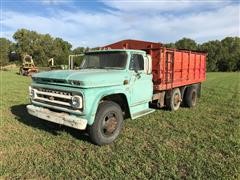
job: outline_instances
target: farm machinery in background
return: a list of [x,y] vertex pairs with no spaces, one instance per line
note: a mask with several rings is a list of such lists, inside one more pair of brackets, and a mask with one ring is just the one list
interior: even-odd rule
[[48,61],[48,66],[50,69],[51,70],[64,70],[69,69],[68,65],[64,64],[59,65],[55,65],[55,61],[54,58],[50,58]]
[[54,58],[50,58],[48,61],[48,67],[51,69],[49,70],[53,70],[57,68],[55,64],[54,63]]
[[[48,61],[48,69],[47,69],[43,67],[40,69],[44,71],[55,70],[64,70],[69,69],[73,70],[76,69],[80,69],[80,65],[83,59],[84,54],[77,54],[73,55],[69,55],[68,61],[68,65],[55,65],[55,61],[54,58],[50,58]],[[35,65],[32,56],[28,55],[25,55],[23,59],[23,62],[20,68],[19,69],[19,74],[21,75],[30,76],[34,73],[40,72],[39,71],[39,70]]]
[[32,58],[33,57],[29,55],[25,55],[23,59],[23,62],[19,69],[19,74],[21,75],[30,76],[34,73],[37,73],[38,72],[38,68],[36,67]]
[[55,63],[54,58],[50,58],[48,61],[48,66],[50,69],[51,70],[67,70],[65,69],[73,70],[80,69],[80,66],[83,59],[84,54],[75,54],[73,55],[69,55],[68,58],[68,65],[55,65]]
[[69,55],[68,64],[68,69],[72,69],[70,70],[76,69],[80,69],[80,66],[83,59],[84,54],[75,54],[73,55]]

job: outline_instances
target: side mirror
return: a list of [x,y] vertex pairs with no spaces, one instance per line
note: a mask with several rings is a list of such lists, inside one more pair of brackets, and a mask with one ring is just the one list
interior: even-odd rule
[[152,59],[150,55],[147,55],[145,58],[145,70],[146,74],[151,74],[152,72]]

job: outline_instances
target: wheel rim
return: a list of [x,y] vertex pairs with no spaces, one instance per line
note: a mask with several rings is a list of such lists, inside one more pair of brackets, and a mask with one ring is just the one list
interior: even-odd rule
[[173,103],[174,107],[177,107],[179,105],[180,101],[180,95],[179,94],[175,94],[174,96]]
[[102,132],[105,136],[109,136],[113,135],[117,128],[117,123],[118,123],[117,119],[116,114],[115,112],[110,112],[106,114],[103,119],[102,128]]

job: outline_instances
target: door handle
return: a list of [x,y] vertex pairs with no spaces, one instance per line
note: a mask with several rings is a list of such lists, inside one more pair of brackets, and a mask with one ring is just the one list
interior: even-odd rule
[[140,79],[141,77],[141,73],[136,73],[135,75],[137,79]]

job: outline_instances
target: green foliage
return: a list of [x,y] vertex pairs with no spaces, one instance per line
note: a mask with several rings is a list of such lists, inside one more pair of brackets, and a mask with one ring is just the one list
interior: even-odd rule
[[207,71],[240,71],[240,38],[238,37],[227,37],[222,40],[209,41],[202,44],[197,44],[194,40],[186,38],[184,38],[180,40],[175,43],[172,43],[166,44],[166,47],[171,48],[183,49],[192,50],[197,50],[206,52],[208,54],[207,59]]
[[73,54],[81,54],[88,50],[89,48],[82,47],[78,47],[73,50]]
[[240,63],[240,38],[238,37],[227,37],[220,41],[210,41],[201,45],[199,49],[207,52],[208,54],[207,67],[208,71],[239,71],[240,69],[239,65]]
[[66,41],[65,41],[60,38],[54,38],[52,37],[48,34],[43,35],[38,33],[34,31],[30,31],[25,29],[19,29],[13,36],[13,37],[16,41],[16,52],[20,54],[21,58],[22,57],[26,54],[28,54],[32,56],[36,64],[45,66],[49,63],[47,63],[48,59],[53,58],[55,59],[55,63],[58,64],[67,64],[68,58],[69,53],[70,55],[72,45]]
[[66,41],[65,41],[60,38],[55,38],[53,42],[53,46],[52,57],[56,58],[55,59],[56,64],[68,64],[68,57],[70,53],[71,55],[71,49],[72,45]]
[[15,71],[2,72],[0,97],[4,97],[0,105],[1,114],[0,133],[0,179],[98,179],[211,179],[240,179],[240,104],[239,79],[240,73],[208,73],[206,82],[202,83],[202,94],[195,108],[181,108],[175,112],[171,112],[159,109],[153,113],[134,120],[126,119],[122,133],[113,144],[100,147],[92,144],[85,132],[80,131],[51,123],[29,115],[26,110],[26,106],[29,102],[28,98],[28,87],[32,78],[17,75]]
[[176,48],[175,43],[169,43],[165,44],[166,47],[169,48]]
[[[9,61],[9,53],[13,51],[17,52],[20,57],[20,61],[26,53],[33,57],[35,63],[40,66],[47,66],[49,58],[54,58],[55,65],[68,64],[68,54],[80,54],[84,52],[89,50],[91,48],[85,47],[78,47],[71,51],[72,45],[68,42],[60,38],[54,38],[48,34],[40,34],[34,31],[30,31],[25,29],[19,29],[13,36],[16,42],[15,44],[4,38],[0,38],[1,55],[0,60],[0,64],[3,65],[7,64]],[[165,44],[165,47],[172,48],[203,51],[208,54],[207,63],[207,71],[240,71],[240,37],[227,37],[222,40],[209,41],[202,44],[197,44],[194,40],[187,38],[183,38],[174,43]],[[74,61],[76,61],[78,65],[82,61],[82,57],[76,57]],[[92,49],[98,49],[97,47]]]
[[[72,54],[77,55],[82,54],[90,49],[87,47],[79,47],[75,48],[72,52]],[[74,65],[75,69],[77,66],[79,68],[82,62],[84,57],[82,56],[77,56],[73,58],[74,62]]]
[[221,42],[217,40],[215,41],[210,41],[206,43],[204,43],[200,46],[200,50],[201,50],[208,53],[207,60],[207,70],[210,71],[218,71],[218,64],[217,64],[219,61],[221,54]]
[[197,50],[198,47],[196,42],[194,40],[187,38],[183,38],[179,40],[175,43],[175,47],[178,49],[194,50]]
[[[221,51],[222,49],[222,58],[221,60],[225,62],[227,67],[225,70],[226,71],[235,71],[240,70],[240,68],[238,66],[240,59],[240,38],[238,37],[227,37],[221,41],[222,46]],[[221,69],[219,66],[219,70],[222,71]]]
[[0,38],[0,66],[6,65],[9,61],[9,57],[12,46],[13,45],[12,42],[5,38]]

